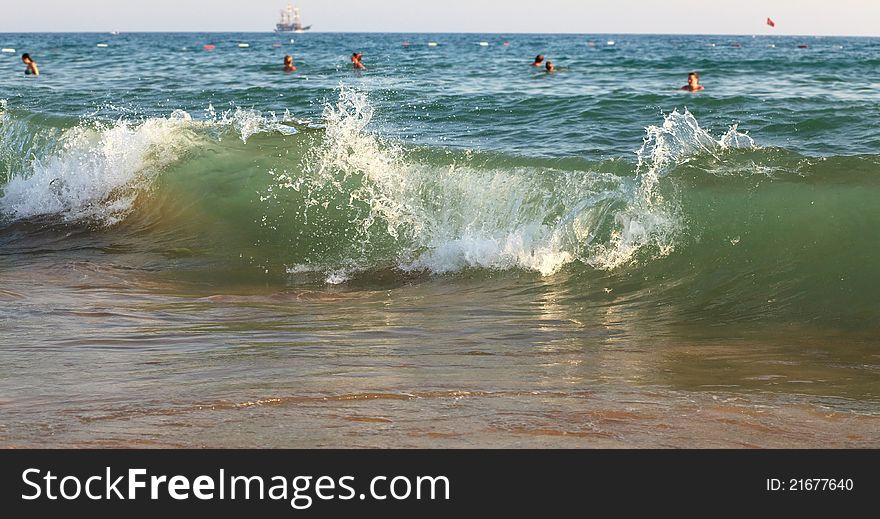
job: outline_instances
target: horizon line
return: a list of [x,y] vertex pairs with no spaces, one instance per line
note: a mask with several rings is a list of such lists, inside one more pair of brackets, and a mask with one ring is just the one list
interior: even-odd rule
[[324,34],[427,34],[433,35],[442,34],[454,35],[475,34],[498,35],[537,35],[548,36],[557,35],[586,36],[590,35],[603,36],[631,35],[636,36],[728,36],[751,37],[837,37],[860,38],[880,38],[880,34],[876,35],[846,34],[770,34],[746,33],[694,33],[672,32],[545,32],[463,31],[446,32],[442,31],[346,31],[336,30],[296,32],[254,31],[220,30],[135,30],[131,31],[97,30],[78,31],[68,30],[50,30],[48,31],[0,31],[0,35],[9,34],[114,34],[194,34],[198,33],[215,34],[276,34],[280,35]]

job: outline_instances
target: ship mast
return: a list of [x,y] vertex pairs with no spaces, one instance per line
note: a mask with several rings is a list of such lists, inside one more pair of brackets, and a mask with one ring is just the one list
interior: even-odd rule
[[302,23],[300,13],[300,9],[291,3],[289,3],[286,8],[280,11],[281,15],[280,22],[276,24],[276,32],[303,32],[310,29],[312,26],[305,27]]

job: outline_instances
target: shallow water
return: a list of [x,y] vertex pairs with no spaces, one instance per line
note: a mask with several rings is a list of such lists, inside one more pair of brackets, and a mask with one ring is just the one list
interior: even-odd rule
[[[294,44],[274,34],[72,35],[0,35],[1,44],[34,54],[44,75],[25,80],[15,55],[0,55],[0,379],[0,444],[7,446],[453,447],[876,447],[880,438],[879,245],[880,135],[876,126],[880,88],[877,39],[490,35],[296,35]],[[693,96],[675,90],[691,68],[700,70],[708,91]],[[537,52],[546,53],[561,69],[552,77],[527,66]],[[364,51],[367,72],[349,71],[347,52]],[[286,76],[277,66],[285,53],[293,53],[300,71]]]

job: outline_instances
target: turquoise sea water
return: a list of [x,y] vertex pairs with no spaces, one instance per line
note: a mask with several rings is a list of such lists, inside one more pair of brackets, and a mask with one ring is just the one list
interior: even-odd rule
[[[880,240],[880,39],[633,35],[175,34],[0,34],[0,81],[0,442],[5,445],[414,446],[877,446],[880,393]],[[706,90],[697,94],[679,91],[691,70],[699,71]],[[25,77],[20,52],[29,52],[41,68],[40,78]],[[558,66],[552,76],[529,65],[540,52]],[[348,56],[363,51],[367,71],[353,71]],[[284,55],[294,55],[297,73],[282,72]]]

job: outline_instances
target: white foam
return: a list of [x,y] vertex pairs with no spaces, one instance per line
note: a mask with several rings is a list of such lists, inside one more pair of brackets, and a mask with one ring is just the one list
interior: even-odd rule
[[89,126],[81,125],[65,131],[61,136],[54,151],[49,154],[32,160],[26,173],[13,175],[4,187],[0,203],[0,211],[16,218],[25,218],[56,213],[66,220],[90,219],[104,225],[113,225],[122,219],[131,209],[138,196],[162,168],[175,160],[179,152],[194,136],[186,131],[192,120],[184,112],[177,112],[166,118],[150,119],[137,126],[121,120],[114,124]]
[[[613,175],[523,168],[509,169],[478,169],[464,165],[435,166],[409,161],[400,145],[382,140],[367,130],[374,114],[365,94],[342,86],[338,102],[325,109],[326,130],[325,141],[305,160],[306,180],[293,182],[289,175],[273,174],[279,189],[303,189],[310,207],[327,207],[322,195],[329,187],[340,193],[349,193],[351,205],[367,206],[369,213],[358,223],[362,239],[366,243],[380,221],[383,225],[382,232],[395,239],[401,247],[397,265],[403,271],[426,270],[437,273],[453,272],[469,268],[524,269],[550,276],[578,257],[582,243],[590,241],[602,216],[589,217],[582,214],[602,212],[601,202],[622,196],[621,180]],[[352,175],[360,178],[359,187],[350,192]]]
[[689,111],[669,113],[661,126],[647,127],[645,140],[638,154],[637,177],[631,178],[586,171],[564,172],[531,168],[507,169],[476,169],[467,165],[431,166],[408,160],[399,145],[382,140],[366,130],[374,113],[364,94],[342,87],[338,104],[326,108],[327,131],[325,143],[315,161],[317,177],[343,190],[340,180],[356,174],[363,177],[362,187],[350,195],[353,201],[368,204],[371,214],[361,223],[365,236],[376,222],[383,221],[389,235],[408,245],[400,255],[398,267],[403,270],[426,270],[437,273],[453,272],[468,268],[526,269],[550,276],[577,259],[597,268],[612,269],[636,260],[639,251],[650,249],[655,256],[669,255],[682,228],[676,205],[663,199],[657,187],[670,168],[696,155],[717,155],[725,149],[755,146],[751,138],[732,127],[718,140],[702,129]]
[[337,285],[342,284],[348,281],[349,277],[348,273],[344,270],[336,270],[329,273],[325,280],[325,283],[331,285]]
[[754,142],[748,135],[738,132],[735,124],[719,139],[714,138],[709,132],[701,128],[693,115],[686,108],[682,114],[676,110],[665,116],[662,126],[648,126],[642,147],[637,153],[638,183],[626,208],[614,215],[615,226],[609,242],[594,245],[586,262],[598,268],[612,269],[634,261],[638,252],[652,246],[658,256],[666,256],[675,249],[675,239],[682,229],[676,206],[667,202],[657,189],[661,180],[673,166],[684,162],[695,156],[708,154],[717,158],[722,151],[735,148],[754,148]]
[[237,131],[239,137],[245,145],[253,135],[276,132],[291,135],[298,133],[295,128],[286,124],[294,120],[288,111],[280,117],[273,113],[266,116],[256,110],[237,107],[218,113],[210,104],[206,112],[209,118],[208,123],[220,127],[231,127]]
[[142,122],[131,122],[121,118],[114,123],[84,122],[73,128],[60,132],[55,129],[36,130],[49,133],[33,138],[26,137],[31,130],[25,122],[4,117],[7,101],[0,99],[0,131],[6,134],[0,154],[10,166],[8,180],[0,193],[0,212],[13,218],[26,218],[43,215],[56,214],[67,220],[92,219],[105,225],[114,225],[126,216],[139,195],[150,187],[153,179],[166,166],[176,160],[181,151],[197,144],[207,137],[221,138],[223,129],[232,129],[245,144],[253,135],[274,132],[289,135],[297,133],[296,129],[286,124],[294,120],[287,111],[279,117],[272,113],[265,116],[256,111],[234,108],[218,114],[210,105],[207,110],[207,120],[195,121],[186,111],[176,110],[166,117],[150,118]]
[[491,236],[483,233],[477,233],[450,240],[432,240],[434,246],[418,257],[415,261],[398,265],[403,271],[429,270],[435,273],[445,273],[454,272],[469,268],[482,268],[500,270],[515,268],[535,271],[547,276],[557,273],[561,268],[575,259],[574,253],[564,250],[559,236],[548,230],[538,227],[514,230],[506,235]]

